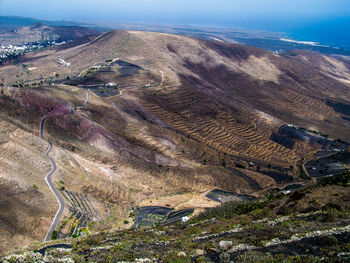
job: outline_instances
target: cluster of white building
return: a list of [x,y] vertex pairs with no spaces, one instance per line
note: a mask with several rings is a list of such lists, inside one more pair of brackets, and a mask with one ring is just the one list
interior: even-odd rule
[[54,46],[63,44],[67,42],[63,42],[57,43],[54,41],[47,41],[49,42],[41,43],[30,43],[19,45],[9,45],[1,44],[0,42],[0,61],[4,59],[22,55],[22,54],[30,52],[39,49],[50,46]]
[[19,55],[27,51],[28,50],[28,46],[24,45],[19,46],[9,45],[5,45],[1,44],[0,47],[0,57],[1,59],[5,59],[9,57],[11,55]]

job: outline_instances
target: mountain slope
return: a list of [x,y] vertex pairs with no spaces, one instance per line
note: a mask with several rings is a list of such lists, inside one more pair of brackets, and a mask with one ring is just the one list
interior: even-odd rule
[[[324,132],[343,132],[335,128],[337,123],[324,122],[331,118],[333,122],[340,122],[340,117],[324,100],[340,99],[346,104],[348,99],[349,91],[346,83],[349,72],[348,68],[339,62],[343,66],[338,73],[320,72],[315,63],[303,60],[303,55],[294,54],[282,56],[278,56],[262,50],[238,45],[204,41],[177,36],[162,34],[138,32],[117,32],[105,33],[88,44],[71,49],[62,50],[58,53],[53,50],[24,58],[23,63],[32,63],[35,68],[30,76],[23,75],[19,78],[24,80],[33,78],[33,74],[37,75],[48,75],[52,72],[60,72],[64,75],[69,74],[76,75],[89,68],[96,63],[102,63],[106,60],[118,57],[154,71],[162,70],[169,81],[164,84],[169,87],[169,91],[159,90],[158,100],[163,100],[162,95],[171,97],[182,90],[220,99],[222,104],[242,110],[248,110],[255,121],[265,122],[269,115],[282,120],[311,127],[315,125]],[[320,60],[320,65],[335,71],[338,66],[328,62],[324,56],[309,52],[307,58],[316,58]],[[58,58],[62,58],[71,63],[73,67],[67,68],[62,68],[56,62]],[[334,134],[334,137],[345,139],[347,127],[342,134]],[[201,106],[201,99],[194,104]],[[147,92],[141,92],[142,97],[146,96]],[[46,68],[39,66],[45,63]],[[17,76],[12,73],[7,76]],[[9,81],[15,81],[15,77]],[[256,110],[261,112],[259,116]]]
[[[326,134],[332,139],[350,140],[349,112],[350,70],[343,62],[312,52],[293,52],[281,55],[276,55],[263,50],[240,45],[209,41],[167,34],[131,31],[113,31],[101,35],[86,44],[67,44],[22,56],[17,65],[0,66],[2,81],[0,102],[2,107],[0,116],[6,126],[10,124],[33,135],[38,135],[40,119],[48,115],[45,127],[45,137],[54,144],[53,156],[60,169],[53,179],[57,187],[78,199],[80,205],[89,199],[97,211],[88,227],[92,232],[122,227],[125,219],[132,220],[127,209],[145,203],[163,206],[168,205],[176,209],[196,208],[196,213],[205,207],[216,205],[203,196],[206,192],[215,188],[262,197],[268,189],[277,186],[283,187],[296,181],[307,184],[301,177],[303,161],[313,158],[312,154],[323,147],[347,149],[348,145],[330,140],[311,139],[314,135],[292,136],[286,133],[288,123]],[[46,173],[45,166],[38,166],[41,174],[33,183],[27,180],[32,177],[24,171],[18,171],[17,177],[8,188],[12,191],[22,184],[31,189],[34,182],[37,186]],[[0,170],[1,179],[11,180],[10,171],[16,167],[32,164],[31,159],[23,158],[8,164],[11,169]],[[43,184],[37,191],[51,200],[55,200]],[[92,96],[89,104],[83,107],[87,88]],[[28,241],[18,241],[13,234],[9,243],[28,244]],[[5,144],[9,142],[13,131],[6,129]],[[0,162],[3,166],[12,153],[4,150],[5,157]],[[49,202],[43,202],[40,207],[55,210]],[[15,206],[11,200],[5,200],[3,208]],[[17,144],[33,152],[21,139]],[[70,211],[67,210],[62,221],[69,221]],[[73,109],[73,114],[64,114],[67,108]],[[27,220],[32,212],[28,211],[23,220]],[[27,203],[28,194],[20,198]],[[4,223],[3,229],[14,227]],[[43,215],[46,223],[51,216]],[[23,234],[29,236],[30,229]]]
[[21,45],[27,43],[39,42],[44,41],[58,41],[58,42],[74,40],[80,38],[86,37],[97,36],[98,34],[97,32],[91,29],[83,27],[75,26],[48,26],[39,22],[28,26],[21,27],[15,29],[11,31],[8,31],[0,35],[0,43],[7,45]]
[[100,233],[86,238],[65,240],[42,244],[34,244],[13,254],[3,258],[4,262],[26,262],[32,259],[41,262],[69,261],[80,262],[113,262],[117,261],[138,262],[216,262],[220,263],[237,262],[241,263],[252,262],[286,262],[290,263],[303,262],[317,263],[322,262],[348,262],[350,257],[349,199],[349,174],[345,174],[339,177],[328,178],[313,186],[287,194],[271,193],[264,201],[258,202],[225,203],[216,208],[208,209],[202,214],[194,217],[188,222],[169,225],[159,225],[152,228]]

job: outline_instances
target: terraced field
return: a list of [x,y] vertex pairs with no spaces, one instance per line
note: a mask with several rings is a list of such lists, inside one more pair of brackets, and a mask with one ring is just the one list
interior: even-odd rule
[[[192,138],[210,146],[219,151],[229,155],[274,162],[285,162],[292,163],[299,159],[295,152],[279,144],[269,140],[269,132],[258,127],[255,122],[240,123],[229,110],[217,105],[213,104],[209,97],[197,90],[186,88],[179,88],[175,91],[163,91],[155,93],[155,98],[144,103],[145,108],[151,113],[176,130]],[[191,155],[199,159],[201,158],[201,153],[194,152]],[[206,105],[205,109],[200,110],[198,105]]]
[[301,115],[307,114],[308,118],[323,121],[321,120],[333,118],[337,116],[336,112],[329,106],[319,100],[301,94],[290,90],[280,95],[294,102],[294,105],[288,105],[288,109],[287,107],[286,110],[291,111],[297,110]]
[[67,207],[71,214],[68,220],[61,222],[59,227],[58,236],[62,238],[63,237],[69,237],[78,235],[80,229],[87,228],[87,223],[93,221],[97,221],[101,219],[101,215],[93,204],[88,196],[70,191],[61,189],[60,193],[65,199],[67,203]]
[[182,218],[188,216],[192,214],[194,210],[192,209],[173,210],[173,209],[168,207],[150,206],[147,206],[136,209],[135,214],[136,222],[134,226],[135,228],[146,227],[144,226],[150,227],[154,225],[167,225],[182,221],[181,220]]

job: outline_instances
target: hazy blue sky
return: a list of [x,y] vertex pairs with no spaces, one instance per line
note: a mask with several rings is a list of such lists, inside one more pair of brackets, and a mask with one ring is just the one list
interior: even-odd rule
[[324,41],[333,38],[332,42],[337,43],[347,42],[350,47],[350,0],[0,0],[0,15],[12,15],[32,17],[41,19],[86,21],[97,22],[129,22],[162,23],[184,25],[204,25],[238,27],[248,29],[285,32],[311,40],[319,40]]
[[0,15],[16,15],[47,19],[62,19],[92,21],[121,21],[179,23],[187,24],[185,23],[225,25],[232,24],[238,21],[264,19],[275,21],[279,19],[294,19],[296,23],[300,19],[321,19],[339,17],[350,16],[350,0],[0,0]]

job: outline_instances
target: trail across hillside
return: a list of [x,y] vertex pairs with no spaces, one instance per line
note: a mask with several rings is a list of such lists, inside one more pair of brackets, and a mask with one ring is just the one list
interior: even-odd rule
[[90,98],[89,89],[84,91],[86,92],[86,98],[84,104],[84,106],[87,106],[90,100]]
[[[50,227],[47,233],[44,241],[50,241],[52,236],[53,231],[55,230],[58,224],[65,207],[65,203],[64,200],[54,186],[53,182],[52,181],[52,175],[56,172],[57,168],[57,166],[54,159],[49,156],[51,155],[49,155],[51,151],[53,146],[51,142],[47,141],[49,145],[47,150],[45,154],[45,156],[49,158],[52,168],[50,172],[46,175],[45,179],[48,186],[55,196],[59,204],[59,207],[54,218]],[[45,122],[47,118],[48,117],[44,117],[41,119],[40,126],[40,138],[44,140],[45,140],[43,135]],[[86,90],[86,98],[84,104],[84,106],[88,105],[90,99],[90,95],[88,90]],[[72,109],[71,108],[70,114],[74,113]],[[59,115],[62,116],[64,115]]]
[[161,82],[159,86],[162,86],[164,81],[164,75],[162,71],[160,71],[161,75]]

